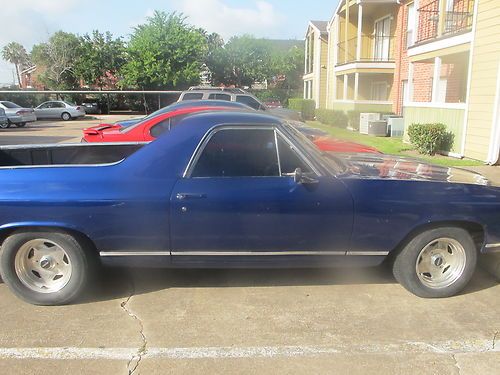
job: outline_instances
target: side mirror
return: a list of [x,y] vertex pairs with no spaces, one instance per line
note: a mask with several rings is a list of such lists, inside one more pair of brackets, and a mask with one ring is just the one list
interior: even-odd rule
[[291,176],[294,178],[294,182],[298,184],[305,184],[303,185],[315,184],[319,183],[319,180],[309,175],[302,172],[301,168],[296,168],[294,172],[290,174],[286,174]]

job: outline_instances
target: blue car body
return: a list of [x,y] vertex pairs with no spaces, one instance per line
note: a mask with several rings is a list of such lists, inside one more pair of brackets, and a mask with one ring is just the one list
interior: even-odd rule
[[[314,151],[291,128],[276,118],[254,113],[223,112],[194,115],[185,119],[168,133],[116,163],[100,165],[69,165],[0,167],[0,236],[5,237],[16,228],[35,227],[61,228],[85,237],[92,243],[106,264],[157,267],[300,267],[341,264],[376,265],[414,234],[433,225],[455,224],[469,228],[475,234],[480,251],[495,250],[492,245],[500,243],[500,188],[491,185],[480,175],[458,169],[429,166],[426,173],[418,173],[418,167],[424,165],[410,159],[398,159],[397,163],[415,166],[415,172],[398,170],[392,157],[381,155],[354,155],[342,160]],[[220,127],[241,126],[278,128],[312,164],[316,172],[314,185],[297,184],[292,177],[189,178],[189,167],[195,160],[194,156],[207,135]]]

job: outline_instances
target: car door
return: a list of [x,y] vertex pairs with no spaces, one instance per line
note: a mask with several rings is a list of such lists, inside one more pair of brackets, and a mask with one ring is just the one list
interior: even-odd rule
[[61,118],[62,113],[65,111],[66,107],[64,103],[60,102],[52,102],[52,106],[50,110],[50,118],[57,119]]
[[42,104],[35,109],[35,113],[38,119],[41,119],[50,118],[50,111],[52,107],[52,102],[47,102]]
[[[261,261],[283,255],[344,255],[347,251],[352,225],[352,199],[343,184],[331,176],[321,175],[313,165],[283,133],[272,127],[243,127],[219,127],[211,132],[196,154],[185,176],[176,183],[171,198],[171,248],[174,261],[216,261],[223,258],[245,256]],[[298,168],[313,179],[307,183],[296,182],[294,172]]]

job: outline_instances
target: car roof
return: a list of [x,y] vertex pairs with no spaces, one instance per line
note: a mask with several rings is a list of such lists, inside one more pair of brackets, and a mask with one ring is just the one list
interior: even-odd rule
[[216,107],[226,107],[237,108],[246,110],[250,109],[253,110],[252,108],[245,104],[237,102],[221,100],[206,99],[204,100],[187,100],[178,102],[164,108],[165,110],[169,109],[170,110],[175,110],[180,108],[193,107],[205,106]]

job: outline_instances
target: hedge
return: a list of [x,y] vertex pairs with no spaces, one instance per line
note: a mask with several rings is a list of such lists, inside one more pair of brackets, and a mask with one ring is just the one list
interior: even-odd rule
[[434,123],[432,124],[411,124],[408,128],[408,135],[411,143],[421,154],[434,155],[440,148],[441,150],[448,137],[448,133],[446,131],[446,125],[439,123]]
[[331,110],[327,109],[317,109],[316,112],[316,119],[320,122],[326,125],[329,125],[340,128],[347,128],[348,122],[348,118],[346,114],[342,111]]
[[288,102],[288,107],[301,113],[303,120],[314,120],[316,104],[314,100],[295,98],[291,98]]

